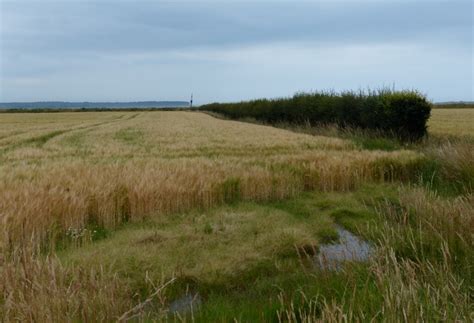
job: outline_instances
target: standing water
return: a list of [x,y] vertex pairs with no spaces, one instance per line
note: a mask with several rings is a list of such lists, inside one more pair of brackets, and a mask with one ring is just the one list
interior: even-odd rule
[[180,298],[175,300],[170,304],[169,308],[169,312],[173,314],[185,314],[189,312],[193,312],[201,305],[202,301],[200,295],[196,293],[197,294],[187,294],[184,296]]
[[352,261],[361,262],[368,260],[372,253],[372,247],[365,241],[359,238],[350,232],[341,227],[337,227],[337,231],[339,235],[339,239],[338,243],[320,245],[319,252],[316,256],[315,262],[318,267],[325,270],[333,270],[337,271],[341,269],[344,262]]

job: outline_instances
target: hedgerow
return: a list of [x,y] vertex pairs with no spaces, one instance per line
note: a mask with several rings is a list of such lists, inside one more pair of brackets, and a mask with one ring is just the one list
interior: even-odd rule
[[214,103],[201,106],[200,109],[221,114],[232,119],[253,118],[260,122],[272,123],[287,122],[296,124],[308,123],[314,126],[320,125],[335,124],[341,127],[347,127],[378,130],[385,134],[394,136],[404,140],[418,140],[427,134],[427,121],[430,115],[431,104],[425,96],[416,91],[402,91],[380,90],[365,92],[355,92],[349,91],[340,93],[330,92],[297,93],[292,98],[263,99],[234,103]]

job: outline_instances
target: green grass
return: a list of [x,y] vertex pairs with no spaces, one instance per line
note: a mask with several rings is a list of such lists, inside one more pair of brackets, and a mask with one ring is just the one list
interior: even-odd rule
[[143,141],[144,135],[143,131],[139,129],[130,128],[126,128],[120,130],[116,132],[114,138],[125,143],[133,145],[139,144]]
[[[171,302],[189,293],[198,294],[202,302],[194,313],[181,314],[180,318],[202,322],[235,320],[244,322],[289,320],[294,321],[314,320],[337,321],[337,313],[349,315],[350,320],[381,319],[380,309],[384,308],[384,319],[396,321],[407,315],[409,319],[423,318],[428,321],[465,319],[470,311],[469,296],[472,251],[467,240],[468,230],[451,225],[445,214],[451,211],[453,216],[464,210],[469,211],[468,204],[451,206],[450,200],[428,195],[418,188],[401,188],[395,184],[371,184],[350,192],[308,192],[288,200],[269,202],[261,204],[231,200],[231,204],[208,210],[198,210],[164,216],[155,216],[144,222],[124,224],[115,231],[98,232],[94,240],[75,248],[64,248],[57,253],[62,263],[69,267],[78,267],[86,270],[106,268],[115,273],[126,287],[135,303],[139,303],[153,293],[155,286],[174,277],[174,282],[166,288],[163,294],[146,308],[146,318],[159,319]],[[371,242],[377,248],[374,257],[368,263],[346,263],[343,271],[326,271],[315,267],[311,248],[316,251],[321,244],[335,242],[338,238],[335,229],[338,224]],[[435,205],[437,210],[431,211],[431,205]]]
[[[167,302],[180,297],[188,291],[197,292],[203,297],[203,304],[194,318],[198,321],[228,320],[235,318],[245,321],[265,320],[276,320],[277,311],[284,307],[281,297],[288,301],[301,301],[301,295],[343,297],[345,285],[340,280],[341,273],[327,273],[317,275],[311,261],[300,250],[337,240],[336,222],[357,231],[357,226],[377,220],[375,213],[365,206],[364,198],[371,199],[367,193],[376,190],[380,193],[394,189],[389,186],[365,187],[366,192],[344,193],[307,193],[295,199],[262,204],[235,202],[229,205],[207,211],[197,211],[153,218],[144,223],[127,224],[115,232],[107,232],[96,241],[79,248],[65,249],[60,252],[60,257],[66,265],[92,268],[107,267],[118,273],[142,299],[153,292],[146,280],[159,281],[172,277],[178,278],[166,291]],[[364,280],[366,276],[362,275],[356,279]]]
[[402,144],[395,139],[391,138],[387,138],[379,137],[378,138],[359,136],[351,138],[357,145],[363,149],[370,150],[374,150],[393,151],[401,149],[403,147]]

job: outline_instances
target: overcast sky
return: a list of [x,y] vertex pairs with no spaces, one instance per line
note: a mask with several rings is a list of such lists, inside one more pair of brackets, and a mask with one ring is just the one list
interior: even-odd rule
[[197,103],[286,96],[302,90],[331,89],[338,90],[376,88],[395,85],[397,89],[418,89],[434,101],[473,100],[473,8],[470,0],[427,1],[421,0],[272,1],[268,0],[252,1],[122,1],[118,0],[8,1],[0,0],[1,17],[0,44],[0,101],[42,101],[47,100],[90,101],[188,100],[192,91]]

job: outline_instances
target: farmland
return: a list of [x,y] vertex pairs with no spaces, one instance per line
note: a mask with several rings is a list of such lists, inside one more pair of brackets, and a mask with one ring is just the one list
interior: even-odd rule
[[[474,115],[470,109],[454,110],[434,109],[428,127],[429,137],[422,142],[407,144],[394,142],[390,149],[360,145],[359,137],[325,131],[310,133],[217,118],[200,112],[120,112],[0,113],[0,277],[0,314],[5,321],[22,320],[50,321],[79,320],[107,321],[132,319],[139,320],[255,321],[344,320],[468,320],[473,311],[471,299],[472,285],[474,202],[472,194]],[[372,256],[364,262],[342,263],[343,270],[327,270],[313,265],[318,249],[338,240],[338,227],[344,228],[372,245]],[[187,296],[194,300],[188,310]]]
[[433,134],[446,135],[462,136],[473,137],[474,131],[474,109],[432,109],[432,117],[429,123],[430,130]]

